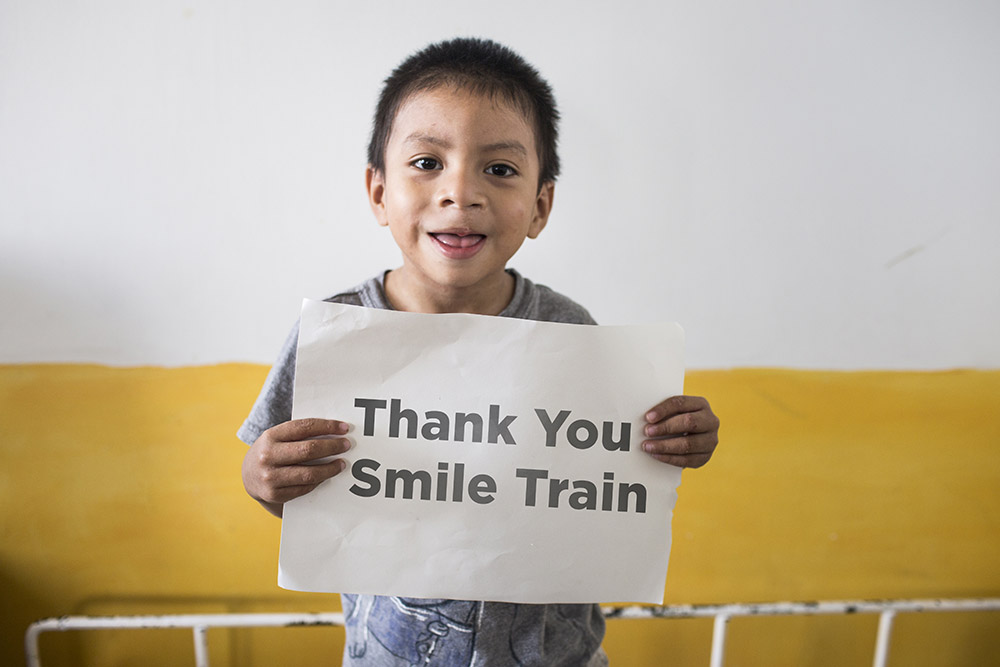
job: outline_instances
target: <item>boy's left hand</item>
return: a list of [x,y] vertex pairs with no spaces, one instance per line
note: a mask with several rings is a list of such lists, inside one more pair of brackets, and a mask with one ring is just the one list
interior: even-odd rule
[[644,431],[647,438],[642,444],[642,449],[658,460],[675,466],[697,468],[708,462],[718,443],[718,431],[720,423],[705,398],[681,395],[668,398],[645,414],[646,424]]

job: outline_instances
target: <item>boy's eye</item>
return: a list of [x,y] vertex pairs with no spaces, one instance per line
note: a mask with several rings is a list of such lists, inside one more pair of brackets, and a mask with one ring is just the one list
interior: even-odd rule
[[510,166],[502,163],[489,166],[486,171],[491,175],[502,177],[504,177],[516,175],[516,170]]
[[410,164],[415,167],[422,170],[434,170],[440,168],[439,162],[435,159],[426,157],[415,160]]

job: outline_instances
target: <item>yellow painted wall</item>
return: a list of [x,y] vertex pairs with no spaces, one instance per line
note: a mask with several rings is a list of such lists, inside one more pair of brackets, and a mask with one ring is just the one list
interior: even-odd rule
[[[1000,371],[843,373],[747,369],[689,373],[686,392],[709,396],[723,423],[720,450],[706,469],[685,472],[674,524],[674,545],[667,588],[667,603],[874,598],[1000,596]],[[68,614],[184,613],[339,609],[337,596],[294,594],[275,586],[279,523],[244,495],[238,472],[245,448],[233,435],[262,383],[267,368],[253,365],[118,369],[85,365],[0,365],[0,665],[21,664],[23,631],[33,619]],[[733,621],[726,665],[870,665],[876,623],[873,616],[743,620]],[[894,636],[892,665],[1000,665],[1000,614],[902,615]],[[42,640],[43,665],[193,665],[190,632],[181,630],[46,634]],[[344,637],[340,629],[210,631],[213,665],[338,665]],[[708,664],[710,620],[610,621],[606,647],[614,665]]]

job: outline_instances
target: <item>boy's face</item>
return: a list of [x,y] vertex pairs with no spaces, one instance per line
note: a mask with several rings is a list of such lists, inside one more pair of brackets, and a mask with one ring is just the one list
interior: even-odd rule
[[380,225],[388,226],[403,255],[403,267],[393,272],[392,279],[412,293],[455,295],[485,293],[507,287],[506,264],[526,238],[535,238],[545,226],[552,202],[553,183],[546,183],[539,189],[539,161],[532,127],[520,111],[508,105],[446,86],[412,95],[398,110],[386,148],[384,173],[368,169],[367,180],[370,203]]

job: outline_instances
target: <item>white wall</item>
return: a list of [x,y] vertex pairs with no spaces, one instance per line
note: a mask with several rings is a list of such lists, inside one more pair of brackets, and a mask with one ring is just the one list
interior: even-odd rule
[[842,368],[1000,367],[1000,4],[992,0],[793,2],[467,2],[69,2],[2,0],[0,18],[0,361],[90,361],[114,364],[197,364],[228,360],[270,361],[304,297],[323,297],[398,263],[395,247],[367,210],[362,179],[369,120],[380,82],[400,59],[429,42],[454,35],[482,35],[506,42],[538,66],[556,90],[564,118],[561,147],[564,168],[550,225],[538,240],[528,243],[511,265],[583,302],[604,324],[676,320],[686,326],[691,367],[759,365]]

